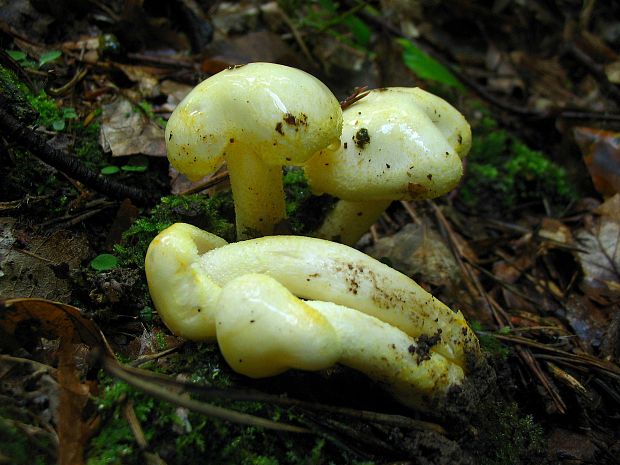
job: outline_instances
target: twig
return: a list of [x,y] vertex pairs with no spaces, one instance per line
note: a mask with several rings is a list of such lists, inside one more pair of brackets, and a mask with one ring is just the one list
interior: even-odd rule
[[309,433],[310,431],[305,428],[277,422],[227,409],[217,406],[197,401],[183,396],[177,395],[161,387],[148,382],[132,374],[127,370],[122,368],[120,364],[108,357],[101,356],[103,368],[111,375],[143,391],[151,396],[170,403],[213,417],[237,423],[294,433]]
[[62,150],[57,149],[48,144],[46,140],[30,128],[25,126],[9,113],[9,107],[5,98],[0,95],[0,131],[8,140],[24,148],[47,164],[81,182],[87,186],[111,197],[119,199],[129,198],[139,204],[148,204],[153,203],[155,199],[153,194],[138,188],[128,186],[109,179],[85,166],[79,159]]
[[353,93],[342,101],[340,103],[341,109],[344,110],[346,109],[369,94],[368,85],[363,87],[356,87]]
[[414,419],[400,415],[395,415],[314,403],[252,391],[233,389],[221,389],[195,383],[179,381],[166,375],[125,365],[121,368],[135,377],[148,379],[152,382],[203,395],[213,398],[220,398],[239,401],[259,401],[283,406],[298,407],[316,411],[320,411],[348,416],[354,418],[395,426],[404,427],[420,430],[431,430],[438,433],[445,434],[445,429],[438,424]]
[[181,192],[177,195],[187,195],[196,193],[207,189],[227,180],[229,178],[229,174],[227,170],[212,176],[208,179],[201,183],[195,186],[189,188]]
[[[514,327],[508,316],[502,308],[484,289],[480,281],[472,270],[472,264],[464,262],[463,258],[459,252],[454,239],[454,233],[451,226],[441,211],[433,201],[429,200],[428,202],[433,209],[438,220],[449,237],[449,241],[453,254],[467,277],[473,282],[474,286],[485,305],[500,326],[505,326]],[[516,351],[520,358],[544,387],[551,398],[558,412],[562,413],[566,413],[567,409],[566,405],[561,397],[552,381],[548,378],[540,365],[535,359],[529,349],[522,347],[517,347]],[[472,292],[471,287],[468,283],[468,289]],[[476,294],[471,294],[475,298]]]

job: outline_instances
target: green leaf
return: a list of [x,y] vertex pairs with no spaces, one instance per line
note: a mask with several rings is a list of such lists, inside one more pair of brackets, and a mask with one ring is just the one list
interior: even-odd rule
[[353,35],[356,43],[364,47],[367,47],[370,41],[371,35],[371,30],[362,20],[355,16],[351,16],[344,19],[343,22],[349,29]]
[[40,67],[59,58],[62,54],[62,52],[58,50],[53,50],[44,53],[40,56],[38,65]]
[[106,175],[110,175],[118,173],[120,171],[119,167],[112,165],[108,166],[106,166],[101,169],[100,172],[101,174]]
[[407,39],[397,39],[397,41],[403,48],[402,58],[405,65],[420,78],[435,81],[456,88],[463,89],[463,86],[449,70],[433,58],[428,55],[417,47]]
[[118,265],[118,261],[117,257],[111,254],[101,254],[94,258],[90,263],[91,268],[97,271],[107,271],[117,267]]
[[77,114],[75,109],[71,107],[66,107],[68,108],[63,108],[63,117],[66,119],[76,119],[78,118],[78,114]]
[[143,165],[125,165],[120,168],[124,171],[131,172],[143,172],[147,170],[147,166]]
[[7,50],[6,53],[14,60],[19,62],[25,60],[27,56],[25,52],[18,50]]
[[60,131],[64,130],[66,126],[64,118],[62,119],[53,120],[52,127],[55,131]]

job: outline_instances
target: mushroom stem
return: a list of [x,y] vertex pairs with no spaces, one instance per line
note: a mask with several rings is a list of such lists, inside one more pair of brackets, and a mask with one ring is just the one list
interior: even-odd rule
[[209,278],[198,266],[199,257],[207,251],[228,244],[224,239],[184,223],[177,223],[164,230],[151,242],[145,258],[145,269],[150,294],[157,311],[168,328],[177,335],[192,340],[215,340],[215,317],[212,310],[222,289]]
[[321,301],[308,301],[305,303],[320,313],[332,326],[339,339],[342,352],[340,356],[339,363],[359,371],[378,382],[404,404],[409,406],[423,409],[426,401],[430,398],[444,396],[449,388],[461,383],[464,378],[464,370],[441,355],[429,349],[425,342],[420,343],[399,329],[374,317],[343,306]]
[[226,157],[235,207],[237,238],[241,240],[261,236],[274,234],[274,228],[286,218],[281,166],[265,164],[259,156],[250,156],[238,148],[234,150],[228,152]]
[[423,408],[429,399],[445,395],[450,387],[460,384],[465,376],[463,370],[440,355],[430,351],[426,344],[420,344],[402,331],[376,318],[346,307],[328,302],[300,300],[273,278],[260,274],[247,274],[234,279],[225,285],[218,301],[217,339],[225,359],[235,371],[253,377],[271,376],[292,368],[311,370],[324,369],[338,363],[360,371],[379,383],[407,406]]
[[364,233],[368,231],[369,227],[376,222],[391,203],[391,200],[363,201],[353,201],[339,200],[325,218],[321,226],[312,234],[317,237],[340,242],[347,245],[354,245]]
[[441,332],[440,342],[433,346],[432,350],[461,366],[465,366],[465,353],[479,351],[477,339],[459,311],[454,311],[420,287],[414,280],[378,261],[350,247],[321,239],[296,236],[273,236],[239,242],[208,251],[200,257],[200,269],[217,284],[223,287],[234,278],[250,273],[259,273],[271,276],[300,298],[333,302],[373,316],[400,329],[412,337],[426,336],[432,338],[439,328]]

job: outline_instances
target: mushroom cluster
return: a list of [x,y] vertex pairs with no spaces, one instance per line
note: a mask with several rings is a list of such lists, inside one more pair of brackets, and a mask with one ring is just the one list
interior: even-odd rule
[[[161,232],[151,243],[144,266],[152,299],[164,323],[177,335],[192,340],[217,340],[225,359],[235,371],[255,378],[275,375],[288,369],[319,370],[339,363],[360,371],[377,381],[404,404],[425,410],[464,380],[470,355],[477,359],[479,343],[461,313],[447,307],[406,276],[348,246],[355,243],[392,200],[429,198],[444,194],[456,186],[462,174],[461,158],[468,153],[471,137],[469,126],[461,114],[445,101],[422,90],[399,88],[377,89],[342,111],[336,98],[323,83],[303,71],[267,63],[253,63],[221,72],[198,85],[176,108],[166,127],[166,144],[171,165],[193,180],[209,174],[225,161],[228,166],[236,215],[238,243],[229,244],[219,237],[181,222]],[[269,236],[285,218],[282,166],[303,166],[314,193],[327,193],[340,199],[315,235],[342,242],[300,236]]]
[[478,356],[478,341],[460,312],[454,312],[406,276],[350,247],[321,239],[297,236],[271,236],[228,244],[223,239],[188,224],[178,223],[160,233],[152,242],[146,255],[145,268],[151,297],[164,323],[177,335],[192,340],[216,340],[226,360],[235,371],[251,377],[272,376],[288,369],[319,370],[340,363],[360,371],[377,381],[405,405],[421,409],[427,408],[464,380],[468,356]]

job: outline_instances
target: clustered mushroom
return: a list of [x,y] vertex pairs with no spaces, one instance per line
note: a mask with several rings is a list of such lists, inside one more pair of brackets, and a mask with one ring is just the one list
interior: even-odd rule
[[350,247],[321,239],[297,236],[271,236],[228,244],[223,239],[188,224],[178,223],[160,233],[152,242],[146,255],[145,268],[151,297],[164,323],[177,335],[191,340],[217,340],[224,357],[235,371],[251,377],[272,376],[288,369],[319,370],[340,363],[361,371],[382,385],[404,404],[423,409],[463,381],[467,369],[466,358],[479,352],[478,341],[460,312],[454,312],[406,276]]
[[[408,277],[344,244],[354,244],[393,200],[437,197],[455,187],[463,173],[461,159],[468,153],[472,134],[463,116],[447,102],[420,89],[391,88],[374,90],[342,112],[334,95],[319,80],[299,70],[269,63],[254,63],[223,71],[201,83],[180,103],[165,128],[168,153],[172,165],[192,180],[211,173],[225,160],[230,174],[239,242],[229,244],[221,238],[181,222],[161,232],[151,243],[144,263],[149,289],[158,314],[173,333],[191,340],[216,341],[232,369],[251,377],[273,376],[288,369],[319,370],[340,363],[360,371],[381,384],[403,403],[423,410],[464,380],[469,355],[478,356],[478,341],[460,312],[451,310]],[[282,170],[284,165],[303,166],[314,193],[327,193],[340,199],[315,235],[328,239],[338,239],[344,245],[318,238],[287,236],[254,237],[272,234],[285,216]]]

